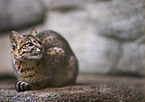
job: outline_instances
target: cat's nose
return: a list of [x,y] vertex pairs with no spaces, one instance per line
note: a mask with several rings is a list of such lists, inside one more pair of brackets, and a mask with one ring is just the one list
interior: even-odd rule
[[40,49],[42,51],[44,49],[42,48],[44,47],[40,46],[37,48]]
[[39,52],[42,50],[38,48],[37,47],[36,51]]

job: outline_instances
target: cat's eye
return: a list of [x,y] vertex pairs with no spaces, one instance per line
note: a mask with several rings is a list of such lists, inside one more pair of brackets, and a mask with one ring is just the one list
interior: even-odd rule
[[30,42],[26,44],[29,46],[34,46],[34,44]]

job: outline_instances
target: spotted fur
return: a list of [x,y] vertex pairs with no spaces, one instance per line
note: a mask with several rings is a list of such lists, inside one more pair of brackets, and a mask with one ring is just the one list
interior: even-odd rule
[[50,30],[44,31],[38,34],[36,30],[34,29],[33,28],[29,35],[21,35],[15,31],[12,31],[10,37],[11,47],[12,61],[14,70],[18,79],[18,81],[15,86],[17,91],[23,91],[36,89],[40,89],[48,87],[57,87],[67,85],[74,84],[78,74],[78,63],[76,58],[74,54],[66,40],[59,34],[55,32]]

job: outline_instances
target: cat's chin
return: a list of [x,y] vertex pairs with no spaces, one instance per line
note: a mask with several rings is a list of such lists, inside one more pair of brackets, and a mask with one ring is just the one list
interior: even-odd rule
[[26,59],[34,60],[32,59],[37,60],[38,60],[42,58],[42,53],[41,55],[38,55],[36,56],[37,55],[27,56]]

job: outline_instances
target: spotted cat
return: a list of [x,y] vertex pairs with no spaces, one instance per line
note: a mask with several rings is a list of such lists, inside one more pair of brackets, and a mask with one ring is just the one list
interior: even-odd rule
[[15,86],[16,90],[18,91],[22,91],[40,89],[50,87],[57,87],[74,84],[78,74],[78,61],[66,40],[59,34],[56,32],[50,30],[44,31],[38,34],[37,35],[37,31],[33,28],[29,35],[21,35],[15,31],[12,31],[10,35],[11,49],[13,68],[16,76],[18,80],[18,81]]

